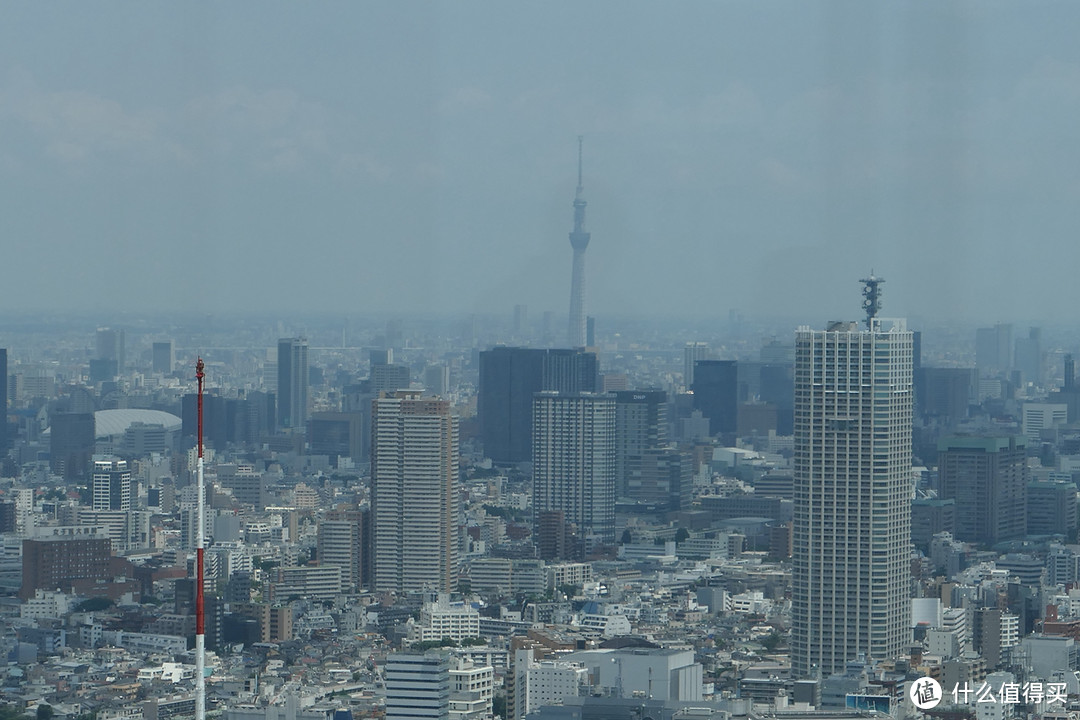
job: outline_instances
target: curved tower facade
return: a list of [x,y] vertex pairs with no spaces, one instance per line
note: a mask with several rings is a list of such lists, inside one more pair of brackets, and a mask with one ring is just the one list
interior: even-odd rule
[[861,655],[876,661],[902,656],[910,634],[909,550],[910,536],[913,335],[902,320],[869,318],[869,330],[859,330],[857,323],[833,323],[823,332],[800,327],[795,342],[793,566],[791,660],[794,677],[827,677]]
[[585,231],[585,218],[586,202],[583,197],[582,170],[582,138],[579,137],[578,183],[573,204],[574,212],[574,227],[568,236],[573,250],[573,257],[568,334],[569,347],[582,347],[586,345],[585,282],[585,254],[591,235]]

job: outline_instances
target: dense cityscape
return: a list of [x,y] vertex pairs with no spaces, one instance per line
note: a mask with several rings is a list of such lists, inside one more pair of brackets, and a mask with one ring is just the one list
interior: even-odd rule
[[[114,720],[197,716],[196,668],[204,664],[205,712],[229,720],[320,720],[356,717],[534,720],[665,717],[784,718],[906,717],[939,704],[952,717],[997,713],[1069,718],[1079,702],[1080,576],[1075,472],[1080,471],[1080,393],[1075,374],[1076,339],[1066,331],[1011,326],[911,328],[905,320],[880,317],[885,279],[869,274],[862,282],[862,319],[811,326],[754,321],[733,310],[727,319],[674,330],[671,322],[589,317],[584,291],[588,239],[580,169],[570,236],[573,252],[569,324],[519,304],[500,317],[362,319],[129,319],[109,326],[33,318],[3,326],[4,462],[0,493],[3,696],[9,707],[51,717]],[[206,393],[196,393],[196,359],[205,360]],[[201,447],[206,468],[200,501],[196,457]],[[205,657],[192,642],[205,634]]]
[[0,164],[5,274],[0,346],[0,720],[1080,720],[1080,407],[1078,305],[1080,6],[1061,3],[678,2],[462,3],[91,3],[51,10],[0,1]]

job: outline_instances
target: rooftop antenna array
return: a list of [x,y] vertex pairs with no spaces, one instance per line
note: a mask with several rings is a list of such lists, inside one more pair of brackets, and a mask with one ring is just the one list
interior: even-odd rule
[[876,277],[872,270],[870,276],[859,281],[864,285],[862,293],[864,297],[863,303],[863,307],[866,313],[866,319],[867,329],[871,329],[872,321],[876,317],[882,306],[881,296],[882,290],[879,286],[885,282],[884,278]]

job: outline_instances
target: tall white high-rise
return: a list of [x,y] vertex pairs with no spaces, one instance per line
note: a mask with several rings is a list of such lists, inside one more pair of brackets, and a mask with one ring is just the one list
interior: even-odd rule
[[565,522],[576,525],[581,536],[590,544],[614,541],[616,488],[615,467],[615,396],[610,394],[578,393],[563,393],[546,391],[535,394],[533,408],[533,469],[534,483],[533,504],[535,513],[562,511]]
[[869,330],[860,330],[856,323],[831,323],[825,332],[799,328],[795,346],[793,578],[791,656],[793,674],[798,677],[827,676],[861,655],[877,660],[899,657],[909,636],[910,596],[908,587],[910,533],[913,335],[902,320],[870,319]]
[[457,591],[460,536],[458,468],[458,421],[451,413],[449,401],[421,397],[421,391],[400,390],[374,401],[373,416],[372,476],[373,568],[375,590],[405,592],[425,589],[449,592]]

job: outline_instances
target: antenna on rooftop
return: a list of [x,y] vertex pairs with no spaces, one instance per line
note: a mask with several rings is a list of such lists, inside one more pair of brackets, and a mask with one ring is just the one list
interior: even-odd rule
[[869,277],[859,280],[863,285],[863,307],[866,313],[866,320],[867,328],[871,329],[872,321],[876,317],[882,306],[880,285],[885,282],[884,278],[875,277],[872,269]]

